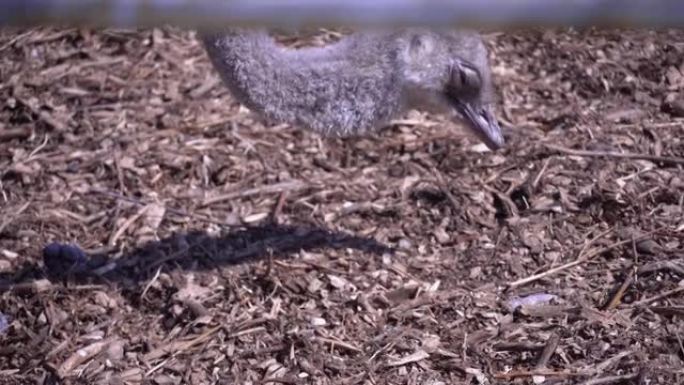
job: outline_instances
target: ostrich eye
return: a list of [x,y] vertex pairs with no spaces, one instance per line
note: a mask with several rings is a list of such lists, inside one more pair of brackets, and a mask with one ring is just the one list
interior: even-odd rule
[[471,64],[463,62],[457,62],[451,67],[450,82],[449,86],[453,91],[465,93],[476,92],[482,87],[482,80],[479,71]]

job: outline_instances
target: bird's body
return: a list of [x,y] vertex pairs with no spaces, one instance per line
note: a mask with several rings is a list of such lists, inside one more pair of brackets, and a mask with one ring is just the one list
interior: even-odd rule
[[[252,110],[271,120],[303,126],[323,134],[345,136],[364,134],[377,129],[410,108],[416,108],[439,112],[450,112],[471,107],[475,114],[482,112],[485,120],[494,117],[488,112],[492,91],[485,46],[477,34],[467,32],[435,31],[416,29],[359,32],[327,46],[291,49],[280,46],[265,31],[249,29],[231,29],[218,33],[204,33],[202,39],[211,61],[236,99]],[[481,139],[495,149],[504,143],[494,119],[494,130]]]

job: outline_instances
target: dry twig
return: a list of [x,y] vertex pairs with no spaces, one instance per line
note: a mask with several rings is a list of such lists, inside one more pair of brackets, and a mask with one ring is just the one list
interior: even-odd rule
[[627,159],[644,160],[671,165],[684,165],[684,158],[677,157],[659,156],[643,154],[610,152],[606,151],[594,151],[570,149],[560,146],[549,144],[543,144],[548,148],[567,155],[585,157],[599,157],[616,158]]
[[603,377],[589,380],[581,384],[583,385],[601,385],[614,383],[621,382],[634,379],[640,374],[636,372],[634,373],[630,373],[622,375],[616,375]]

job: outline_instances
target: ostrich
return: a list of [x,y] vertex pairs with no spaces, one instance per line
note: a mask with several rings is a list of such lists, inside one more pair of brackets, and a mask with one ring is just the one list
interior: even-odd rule
[[325,135],[342,137],[367,134],[382,127],[395,117],[412,108],[429,112],[444,113],[453,118],[462,118],[470,129],[485,145],[494,150],[504,146],[504,137],[493,113],[493,89],[486,48],[478,33],[467,31],[442,31],[423,29],[406,29],[390,31],[363,31],[352,34],[335,43],[326,46],[291,49],[278,45],[266,30],[229,28],[219,32],[201,32],[199,35],[213,65],[234,97],[251,110],[272,121],[297,125]]

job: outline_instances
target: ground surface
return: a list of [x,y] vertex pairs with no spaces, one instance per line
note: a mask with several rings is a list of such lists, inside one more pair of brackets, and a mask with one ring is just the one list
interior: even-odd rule
[[[590,384],[684,384],[684,32],[535,32],[488,36],[508,143],[503,152],[487,153],[455,124],[415,113],[369,139],[329,140],[289,127],[264,127],[230,99],[191,33],[173,30],[137,31],[39,30],[4,32],[0,36],[0,275],[0,383],[223,384],[495,384],[499,383]],[[90,254],[88,265],[64,276],[64,256],[54,249],[44,263],[42,248],[52,241],[78,244]],[[632,158],[594,155],[608,152],[640,154]],[[517,298],[527,305],[510,311]],[[569,154],[567,148],[590,153]]]

